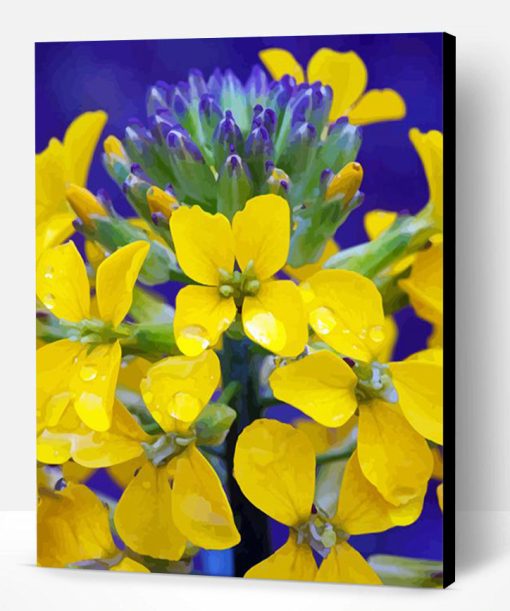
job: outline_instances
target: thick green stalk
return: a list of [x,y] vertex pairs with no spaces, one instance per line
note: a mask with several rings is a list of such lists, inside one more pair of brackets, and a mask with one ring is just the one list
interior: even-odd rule
[[259,356],[250,351],[250,342],[246,339],[232,339],[225,334],[223,338],[223,350],[221,356],[223,381],[227,390],[234,381],[239,390],[229,404],[237,411],[237,417],[227,437],[226,444],[226,458],[230,501],[241,537],[241,542],[234,548],[235,576],[243,576],[247,570],[270,554],[267,516],[248,501],[241,491],[233,474],[233,461],[236,442],[241,431],[258,417],[260,413],[256,373]]
[[341,251],[329,259],[324,265],[324,269],[344,269],[357,272],[367,277],[372,278],[406,256],[418,251],[426,245],[429,239],[437,230],[426,216],[401,217],[389,228],[372,241]]

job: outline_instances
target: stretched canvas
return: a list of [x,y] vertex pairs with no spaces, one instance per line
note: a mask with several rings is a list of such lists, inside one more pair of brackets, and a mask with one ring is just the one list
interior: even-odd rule
[[47,43],[36,44],[36,239],[38,564],[42,566],[344,583],[444,587],[454,580],[454,387],[454,37],[440,33],[420,34]]

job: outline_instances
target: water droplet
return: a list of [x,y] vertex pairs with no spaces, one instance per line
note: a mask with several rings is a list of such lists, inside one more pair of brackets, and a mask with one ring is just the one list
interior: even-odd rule
[[81,379],[86,382],[93,381],[97,376],[97,369],[94,367],[85,365],[81,367],[80,372],[79,374]]
[[358,335],[359,339],[364,340],[367,338],[367,329],[363,328],[359,333]]
[[287,334],[285,328],[281,322],[275,318],[273,314],[269,312],[260,312],[247,319],[244,323],[245,329],[252,337],[255,341],[265,347],[269,347],[272,351],[277,352],[285,346],[287,339]]
[[53,266],[48,266],[45,271],[44,276],[45,279],[52,279],[54,274],[54,270]]
[[48,294],[44,296],[43,301],[44,304],[48,310],[50,310],[54,309],[56,300],[54,295],[52,293],[48,293]]
[[142,483],[142,487],[146,490],[149,490],[151,487],[151,482],[147,481],[143,481]]
[[377,325],[370,328],[369,332],[369,336],[372,341],[376,343],[380,343],[384,340],[385,336],[384,330],[382,326]]
[[151,404],[154,398],[154,396],[152,392],[148,391],[143,394],[143,398],[145,402],[147,405]]
[[200,325],[191,325],[184,328],[179,334],[179,346],[184,354],[197,355],[204,351],[210,345],[210,341],[208,333],[206,329]]
[[330,308],[323,306],[317,308],[310,313],[310,323],[316,332],[323,335],[328,335],[337,325],[337,320],[334,313]]

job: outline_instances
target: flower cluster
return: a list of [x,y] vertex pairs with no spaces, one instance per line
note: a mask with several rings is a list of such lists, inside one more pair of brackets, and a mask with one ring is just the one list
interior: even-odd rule
[[[234,574],[255,577],[377,584],[391,583],[402,569],[410,583],[439,585],[442,564],[402,558],[365,560],[349,537],[409,525],[419,519],[430,480],[442,478],[442,133],[411,130],[410,139],[423,163],[431,197],[416,216],[376,210],[364,216],[369,241],[341,251],[334,239],[340,226],[362,202],[363,169],[356,159],[362,140],[360,125],[403,118],[407,109],[400,95],[391,89],[366,91],[367,71],[359,55],[320,48],[305,70],[284,49],[267,49],[260,56],[271,77],[258,65],[243,84],[231,70],[214,72],[207,80],[198,70],[176,85],[158,82],[147,91],[147,122],[131,120],[122,141],[111,134],[104,141],[104,166],[134,209],[134,218],[120,217],[104,189],[93,195],[86,187],[89,165],[107,118],[103,111],[84,113],[70,125],[62,143],[54,138],[37,158],[37,378],[38,562],[45,566],[79,566],[107,570],[178,572],[201,572],[209,550],[230,550]],[[398,362],[392,356],[398,330],[392,315],[407,304],[433,327],[428,346]],[[289,528],[287,542],[271,554],[269,518]],[[283,402],[303,414],[292,422],[272,419],[266,407]],[[93,485],[97,473],[103,473],[122,490],[118,499]],[[168,290],[177,281],[179,289],[173,307]],[[436,489],[442,508],[442,486]]]

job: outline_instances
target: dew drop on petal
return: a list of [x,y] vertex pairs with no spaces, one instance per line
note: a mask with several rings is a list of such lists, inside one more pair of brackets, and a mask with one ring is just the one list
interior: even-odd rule
[[363,328],[359,333],[358,336],[360,340],[364,340],[366,339],[368,334],[367,329]]
[[43,302],[45,306],[48,310],[52,310],[55,306],[55,296],[51,293],[49,293],[44,296],[43,301]]
[[385,337],[384,330],[382,326],[378,325],[370,328],[369,332],[369,336],[372,341],[376,343],[379,343],[383,341]]
[[145,402],[147,405],[151,404],[154,398],[154,396],[152,392],[148,391],[143,394],[143,398]]
[[143,483],[142,481],[142,486],[145,490],[149,490],[151,487],[151,483],[148,481],[144,481]]
[[246,330],[256,342],[263,346],[268,348],[273,351],[277,352],[283,348],[287,341],[287,334],[284,326],[271,312],[260,312],[247,319],[244,323]]
[[322,306],[313,310],[310,314],[310,323],[316,332],[323,335],[328,335],[337,325],[337,320],[334,313],[329,307]]
[[83,366],[82,366],[79,373],[81,380],[86,382],[93,381],[97,376],[97,369],[94,367],[85,365]]
[[179,334],[179,346],[184,354],[196,355],[202,352],[210,346],[210,341],[208,332],[202,325],[190,325],[181,330]]
[[44,278],[49,280],[53,278],[54,273],[54,269],[53,266],[48,266],[45,271],[44,274]]

